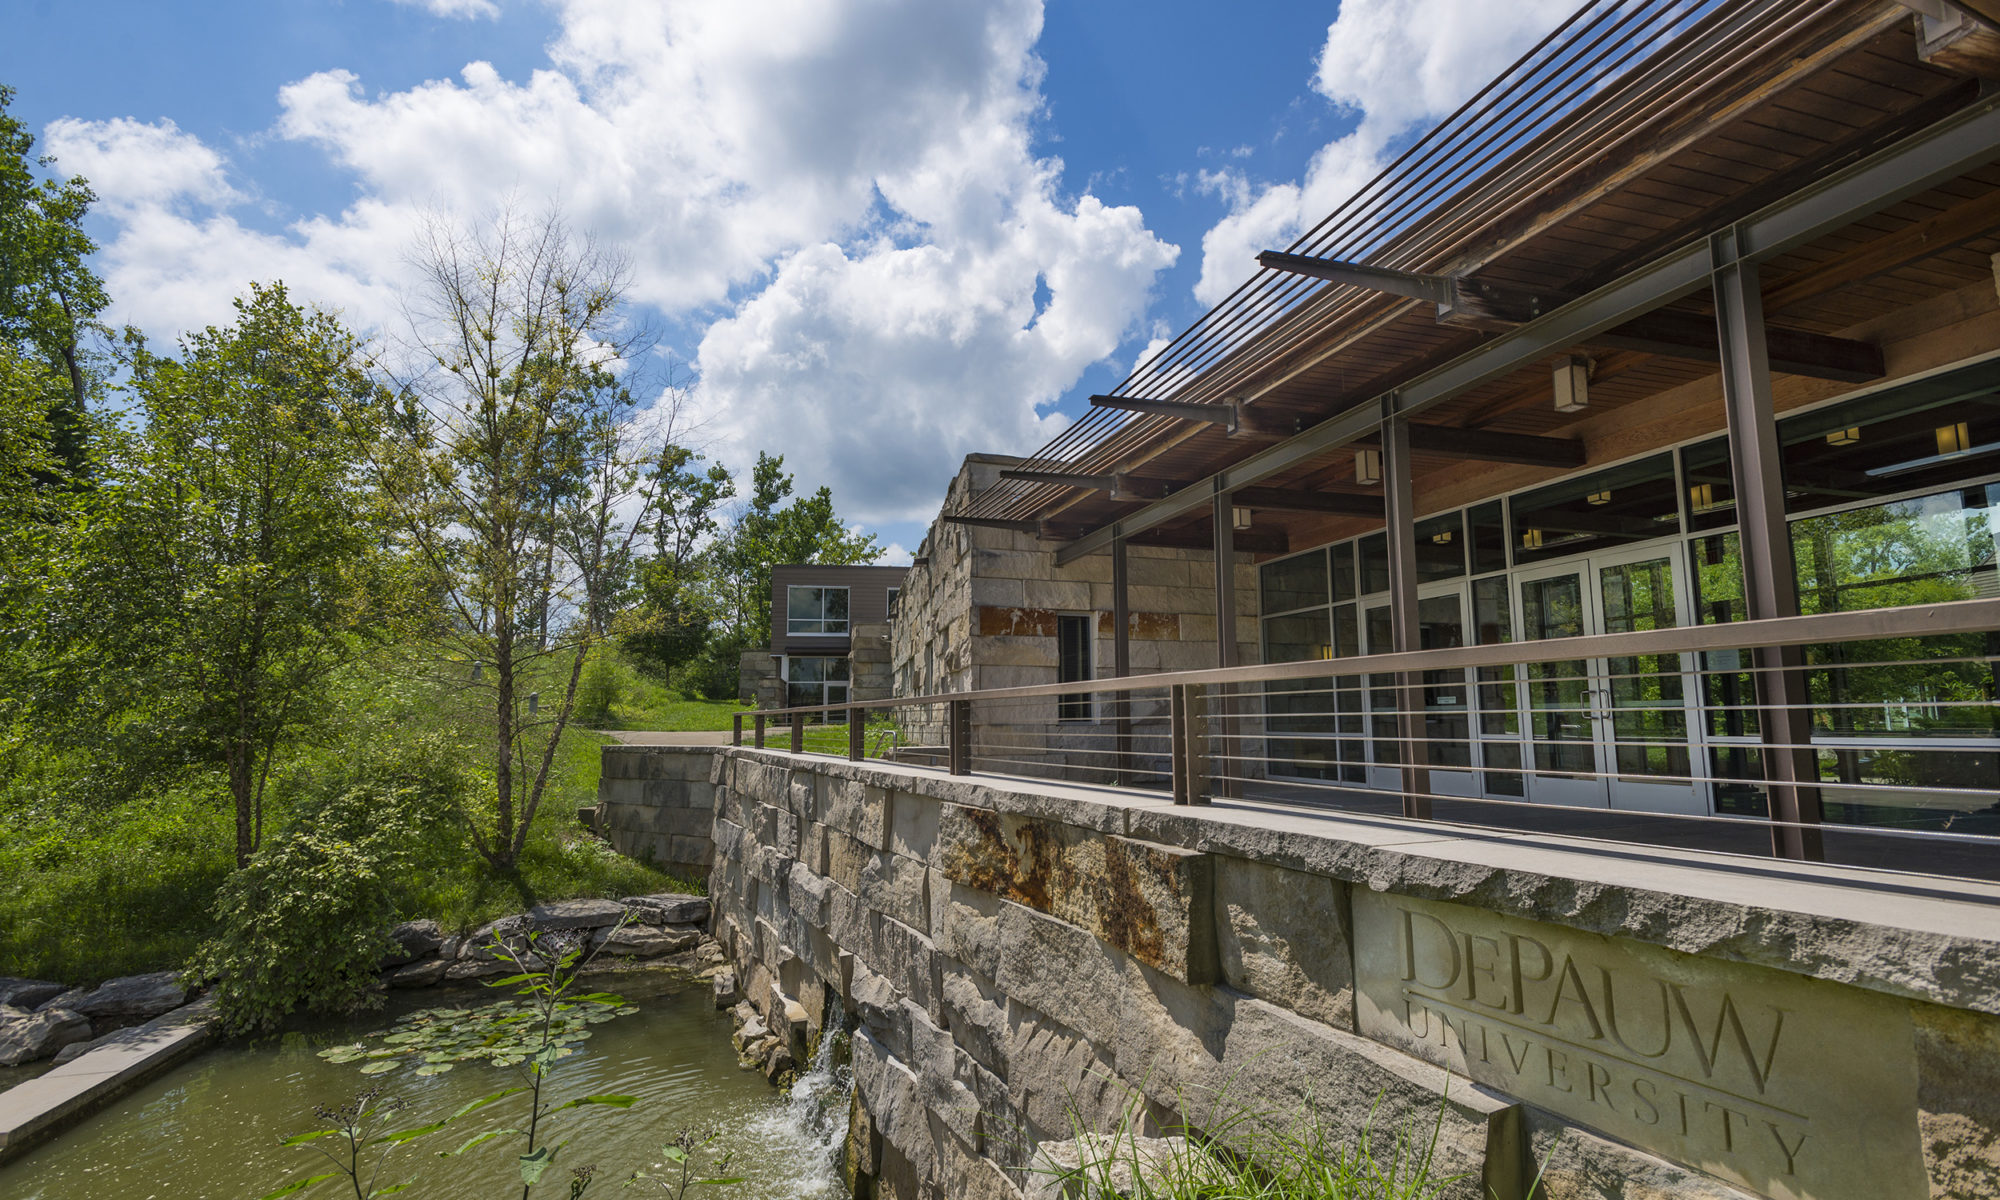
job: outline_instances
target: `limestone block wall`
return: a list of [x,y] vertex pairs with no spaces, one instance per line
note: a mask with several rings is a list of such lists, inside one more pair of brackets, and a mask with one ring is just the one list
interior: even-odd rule
[[891,626],[887,623],[856,624],[851,631],[850,668],[850,694],[857,700],[884,699],[894,694],[894,678],[890,656]]
[[1506,834],[1467,839],[1397,823],[1353,823],[1320,814],[1177,807],[1150,798],[951,777],[912,768],[727,748],[715,751],[715,935],[735,961],[748,998],[768,1018],[797,1000],[817,1023],[840,1011],[855,1021],[851,1165],[858,1197],[1016,1197],[1030,1180],[1031,1147],[1141,1104],[1150,1115],[1216,1129],[1236,1101],[1282,1115],[1314,1110],[1338,1133],[1437,1130],[1434,1169],[1458,1177],[1447,1196],[1520,1198],[1544,1158],[1540,1197],[1976,1197],[2000,1194],[2000,893],[1992,887],[1854,890],[1805,865],[1746,876],[1741,860],[1564,850]]
[[622,854],[651,863],[686,879],[705,879],[713,861],[714,786],[709,782],[710,755],[681,753],[670,747],[610,746],[603,747],[594,826]]
[[[897,695],[917,695],[1057,683],[1057,617],[1081,613],[1094,616],[1096,676],[1110,677],[1115,659],[1110,556],[1099,553],[1058,568],[1052,545],[1025,533],[934,522],[917,564],[906,576],[889,648]],[[1209,551],[1137,546],[1127,548],[1130,670],[1134,675],[1215,667],[1216,612],[1213,557]],[[1058,720],[1053,698],[974,710],[975,741],[1004,753],[1020,753],[1071,779],[1103,782],[1111,776],[1102,753],[1111,735],[1108,707],[1093,720]],[[1247,553],[1234,563],[1237,608],[1234,624],[1239,662],[1259,662],[1256,567]],[[968,458],[948,493],[943,511],[959,511],[1017,460],[976,454]],[[919,710],[903,713],[906,740],[931,745],[943,742],[942,714]],[[1134,718],[1164,717],[1164,702],[1144,698],[1134,708]]]

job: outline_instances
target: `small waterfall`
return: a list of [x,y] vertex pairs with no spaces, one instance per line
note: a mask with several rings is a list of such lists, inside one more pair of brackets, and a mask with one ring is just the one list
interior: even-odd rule
[[845,1195],[837,1171],[847,1132],[853,1074],[846,1061],[846,1040],[842,1010],[837,999],[832,1002],[813,1061],[806,1070],[798,1074],[783,1102],[756,1122],[772,1149],[792,1152],[797,1170],[791,1194],[804,1200]]

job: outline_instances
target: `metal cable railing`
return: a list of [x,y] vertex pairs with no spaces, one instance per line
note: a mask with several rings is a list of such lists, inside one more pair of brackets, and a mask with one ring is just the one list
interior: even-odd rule
[[[768,746],[775,735],[790,750],[944,770],[1170,794],[1174,803],[1300,806],[1562,838],[1609,839],[1723,853],[1797,853],[1855,867],[2000,879],[2000,598],[1581,637],[894,698],[756,712],[739,717],[734,742]],[[1777,830],[1805,830],[1804,839],[1776,840]]]
[[[1857,37],[1880,28],[1888,18],[1873,8],[1823,0],[1757,0],[1729,5],[1714,0],[1592,0],[1455,112],[1403,151],[1387,168],[1289,246],[1292,253],[1358,260],[1406,270],[1466,273],[1492,263],[1540,229],[1530,221],[1496,239],[1491,232],[1607,160],[1615,147],[1639,144],[1692,103],[1714,95],[1777,48],[1839,24]],[[1338,327],[1358,331],[1393,319],[1417,303],[1267,269],[1256,273],[1112,390],[1119,395],[1204,402],[1251,398],[1237,393],[1264,364],[1304,353]],[[1093,408],[1025,461],[1026,468],[1095,473],[1128,470],[1188,425],[1173,418]],[[1075,492],[1065,485],[1011,480],[976,498],[966,515],[984,518],[1033,518]]]

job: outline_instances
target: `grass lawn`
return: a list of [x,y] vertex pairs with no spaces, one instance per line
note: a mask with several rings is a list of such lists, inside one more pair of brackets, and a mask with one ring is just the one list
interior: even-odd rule
[[731,700],[685,699],[671,690],[660,680],[638,670],[614,651],[602,663],[612,691],[609,706],[610,719],[597,727],[621,730],[674,731],[711,731],[731,729],[734,714],[748,711],[750,706]]

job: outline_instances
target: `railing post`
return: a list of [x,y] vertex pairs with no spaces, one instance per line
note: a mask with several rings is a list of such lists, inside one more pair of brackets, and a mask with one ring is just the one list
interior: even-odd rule
[[[1754,620],[1798,615],[1799,610],[1794,559],[1786,513],[1758,266],[1738,258],[1734,231],[1725,231],[1712,241],[1717,266],[1713,277],[1728,441],[1739,528],[1739,548],[1747,616]],[[1773,856],[1818,861],[1824,857],[1821,833],[1809,827],[1822,821],[1817,759],[1813,750],[1810,700],[1800,647],[1760,647],[1753,651],[1763,744],[1762,754],[1773,820],[1794,823],[1770,826]]]
[[1208,746],[1209,729],[1207,689],[1202,685],[1173,685],[1170,691],[1170,716],[1174,803],[1182,805],[1208,804],[1213,784]]
[[765,748],[766,738],[766,714],[760,709],[753,714],[754,723],[753,736],[755,748],[761,749]]
[[795,712],[791,714],[790,725],[790,751],[795,754],[803,753],[804,749],[805,719],[805,713]]
[[732,714],[732,746],[740,747],[743,742],[743,721],[741,713]]
[[962,699],[953,699],[948,702],[948,753],[949,773],[953,775],[971,775],[972,754],[971,701]]
[[865,711],[858,707],[850,706],[847,711],[848,719],[848,760],[857,762],[865,760]]

